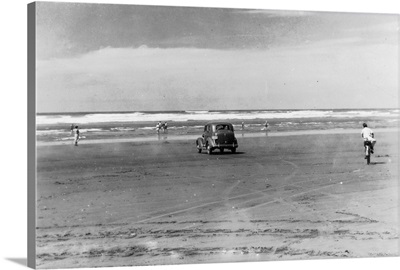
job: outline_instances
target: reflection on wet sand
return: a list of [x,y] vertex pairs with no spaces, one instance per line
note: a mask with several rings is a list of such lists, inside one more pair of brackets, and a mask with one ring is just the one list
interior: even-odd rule
[[161,140],[167,140],[168,138],[167,134],[158,134],[158,138],[159,142]]

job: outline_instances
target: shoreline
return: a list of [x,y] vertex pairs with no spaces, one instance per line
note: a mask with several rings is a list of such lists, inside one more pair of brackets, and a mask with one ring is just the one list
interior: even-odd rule
[[[355,134],[360,132],[360,129],[340,129],[310,130],[284,131],[278,131],[248,132],[240,130],[234,132],[237,138],[241,137],[243,138],[272,137],[294,136],[309,135],[323,135],[346,134]],[[92,144],[115,143],[143,142],[166,141],[184,141],[195,140],[202,135],[201,134],[191,135],[179,135],[175,134],[171,135],[167,133],[161,133],[157,134],[150,134],[146,136],[137,137],[121,138],[93,139],[81,139],[79,144]],[[70,145],[73,140],[72,136],[70,140],[45,142],[43,141],[37,141],[36,144],[37,147],[43,146],[66,145]],[[392,132],[399,132],[399,128],[378,128],[374,129],[375,133]]]

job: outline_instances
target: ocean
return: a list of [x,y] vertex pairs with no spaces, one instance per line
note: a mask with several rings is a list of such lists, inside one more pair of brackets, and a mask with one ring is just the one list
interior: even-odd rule
[[[65,141],[72,140],[71,131],[71,125],[78,125],[80,130],[82,139],[90,139],[131,138],[157,135],[156,126],[158,122],[168,123],[168,135],[172,136],[201,134],[205,123],[213,121],[227,121],[232,123],[237,131],[249,133],[260,132],[264,127],[264,123],[268,121],[268,132],[291,132],[301,130],[326,130],[349,129],[361,129],[362,122],[367,122],[371,128],[397,128],[399,124],[400,109],[341,109],[339,110],[243,110],[221,111],[180,111],[136,112],[96,112],[74,113],[38,113],[36,117],[36,128],[37,141]],[[242,131],[242,122],[245,127]]]

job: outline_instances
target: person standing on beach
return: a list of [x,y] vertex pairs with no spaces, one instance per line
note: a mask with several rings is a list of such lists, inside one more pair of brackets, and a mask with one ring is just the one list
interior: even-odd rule
[[167,131],[168,125],[167,127],[167,122],[165,122],[163,126],[163,132],[165,133]]
[[71,124],[70,131],[71,129],[71,135],[73,135],[74,128],[74,124]]
[[368,142],[372,143],[371,144],[371,152],[373,155],[374,151],[374,146],[376,143],[376,139],[374,138],[374,134],[372,130],[369,128],[368,127],[366,123],[363,123],[363,128],[361,132],[362,137],[364,140],[364,145]]
[[242,122],[241,125],[241,130],[244,130],[244,122]]
[[268,121],[266,121],[264,125],[264,126],[263,130],[267,130],[267,129],[269,125],[268,126]]
[[79,126],[75,126],[74,135],[75,136],[74,139],[74,145],[77,146],[78,146],[78,142],[80,138],[80,133],[78,127]]
[[156,126],[156,130],[158,134],[161,127],[161,123],[160,120]]

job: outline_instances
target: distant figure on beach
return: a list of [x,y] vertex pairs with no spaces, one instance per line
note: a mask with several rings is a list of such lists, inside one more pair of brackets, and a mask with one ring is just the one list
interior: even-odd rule
[[78,146],[78,142],[80,138],[80,133],[78,127],[79,126],[75,126],[74,133],[74,145],[77,146]]
[[242,122],[241,125],[241,130],[244,130],[244,122]]
[[156,126],[156,130],[158,134],[159,133],[161,129],[162,129],[164,133],[167,131],[167,122],[163,123],[162,123],[160,120]]
[[376,139],[374,138],[374,134],[372,130],[373,129],[368,128],[368,125],[365,123],[363,123],[363,128],[361,132],[362,137],[364,140],[364,145],[368,142],[372,143],[371,144],[371,152],[373,155],[374,151],[374,146],[376,143]]
[[264,125],[264,128],[261,130],[267,130],[267,129],[269,125],[267,120]]
[[161,128],[161,123],[160,120],[156,126],[156,130],[158,134]]
[[73,135],[74,129],[74,124],[71,124],[70,131],[71,129],[71,135]]

